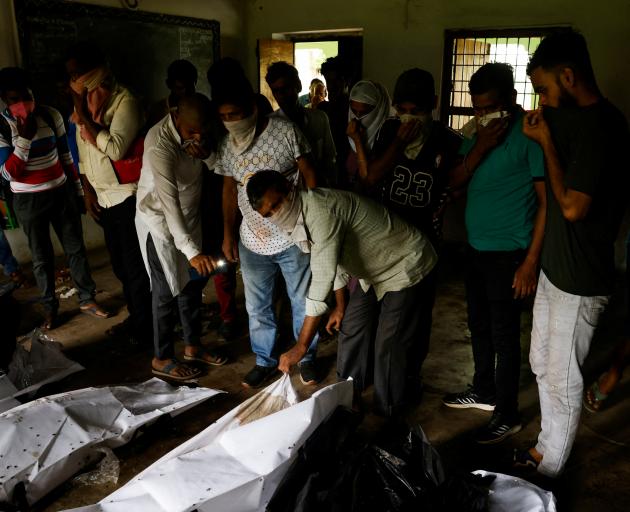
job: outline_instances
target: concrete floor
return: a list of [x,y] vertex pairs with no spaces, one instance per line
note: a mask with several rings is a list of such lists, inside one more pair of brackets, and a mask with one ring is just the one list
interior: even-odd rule
[[[501,445],[481,448],[470,441],[470,433],[489,419],[489,412],[448,409],[440,404],[444,393],[462,390],[472,379],[472,361],[462,278],[462,252],[455,246],[446,249],[441,269],[441,278],[435,310],[431,351],[424,367],[425,392],[421,404],[410,413],[409,420],[418,422],[439,451],[448,470],[465,470],[484,469],[509,473],[512,447],[529,447],[536,438],[540,419],[536,386],[527,362],[530,316],[524,312],[522,333],[523,358],[520,401],[524,424],[523,431]],[[575,446],[565,475],[555,483],[541,481],[534,474],[532,480],[555,491],[562,511],[629,511],[630,506],[630,400],[625,400],[630,390],[630,377],[626,376],[604,410],[596,415],[584,413]],[[50,333],[53,338],[63,343],[68,356],[84,365],[87,369],[47,388],[45,394],[84,387],[136,382],[150,378],[151,347],[132,347],[124,340],[107,337],[104,330],[126,318],[120,285],[113,275],[104,251],[90,254],[94,275],[99,291],[97,298],[106,307],[118,312],[114,318],[98,320],[79,313],[75,297],[62,301],[63,325]],[[216,332],[211,330],[203,340],[213,346],[223,345],[231,357],[231,363],[223,367],[210,369],[199,381],[199,385],[225,390],[229,392],[200,405],[115,452],[121,462],[120,486],[164,454],[200,431],[253,393],[241,387],[240,380],[254,363],[246,332],[230,345],[217,341]],[[104,485],[81,486],[68,482],[35,506],[35,510],[51,512],[94,503],[113,491],[115,487]],[[617,339],[614,333],[620,332],[623,301],[615,301],[604,327],[595,341],[584,371],[589,382],[600,373]],[[327,376],[318,387],[305,389],[294,376],[295,385],[301,395],[308,396],[316,389],[336,381],[335,372],[336,342],[330,338],[321,344],[319,357]],[[27,332],[41,321],[33,304],[37,291],[32,287],[16,291],[15,297],[25,305],[22,332]],[[360,434],[369,437],[375,434],[383,421],[369,413],[364,420]],[[211,284],[205,291],[210,319],[216,319],[215,295]],[[244,316],[242,291],[239,287],[239,303]]]

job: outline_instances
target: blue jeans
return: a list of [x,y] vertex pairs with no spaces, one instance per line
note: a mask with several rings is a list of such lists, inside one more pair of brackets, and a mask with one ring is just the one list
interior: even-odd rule
[[[274,290],[278,272],[281,272],[286,283],[287,292],[291,303],[294,335],[297,339],[303,324],[305,313],[305,301],[311,279],[310,256],[300,251],[297,247],[293,246],[278,254],[266,256],[252,252],[239,243],[239,251],[247,311],[249,318],[249,331],[252,349],[256,356],[256,365],[270,367],[278,365],[278,354],[274,351],[278,328],[273,305]],[[313,361],[316,353],[318,335],[311,344],[307,353],[301,362]]]
[[18,264],[12,253],[12,251],[8,241],[4,234],[4,231],[0,229],[0,263],[3,267],[4,275],[9,276],[18,270]]

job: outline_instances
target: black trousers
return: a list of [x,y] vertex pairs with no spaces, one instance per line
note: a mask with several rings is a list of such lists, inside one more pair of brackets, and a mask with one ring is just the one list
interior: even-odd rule
[[349,301],[338,338],[338,348],[337,371],[340,378],[353,377],[355,389],[361,391],[374,382],[374,406],[380,414],[391,415],[397,412],[407,402],[408,394],[409,375],[419,370],[422,361],[418,359],[411,361],[411,357],[424,358],[428,350],[428,337],[422,335],[426,330],[427,315],[419,314],[418,307],[428,292],[427,282],[422,282],[400,291],[387,293],[379,302],[372,287],[365,293],[358,282],[351,292]]
[[521,357],[520,336],[520,323],[521,301],[513,298],[512,284],[516,270],[524,260],[525,250],[504,252],[478,251],[470,246],[467,253],[467,267],[466,289],[468,309],[468,321],[471,337],[475,370],[473,386],[477,393],[485,397],[496,397],[496,411],[515,419],[518,414],[518,395]]
[[35,193],[22,193],[14,194],[13,204],[17,218],[27,236],[33,262],[33,274],[42,295],[41,301],[47,310],[56,311],[58,307],[58,301],[55,295],[55,258],[50,233],[51,224],[60,241],[67,259],[71,275],[78,291],[80,304],[87,304],[93,301],[96,287],[91,275],[83,239],[81,217],[77,207],[74,184],[67,183],[54,189]]
[[136,201],[135,196],[131,196],[123,202],[110,208],[101,208],[99,223],[103,229],[106,244],[114,273],[122,284],[124,295],[128,306],[133,337],[140,343],[152,343],[152,319],[150,281],[143,261],[135,225]]
[[208,279],[198,279],[189,281],[179,295],[173,296],[167,281],[150,234],[147,241],[147,256],[151,273],[154,356],[159,359],[174,358],[174,328],[178,314],[182,328],[185,345],[199,345],[201,335],[201,317],[202,291]]

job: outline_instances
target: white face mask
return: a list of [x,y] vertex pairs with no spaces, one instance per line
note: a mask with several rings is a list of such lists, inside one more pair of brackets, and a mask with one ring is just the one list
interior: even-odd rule
[[482,127],[486,127],[493,119],[500,119],[505,118],[510,116],[509,112],[505,111],[498,111],[492,113],[486,114],[482,116],[478,117],[478,122]]
[[421,125],[421,129],[417,137],[406,146],[404,153],[407,158],[414,160],[420,153],[431,132],[431,130],[433,119],[431,114],[403,114],[398,116],[402,124],[413,121],[418,121]]
[[250,116],[240,120],[234,121],[224,121],[223,123],[226,129],[229,133],[229,141],[231,149],[238,155],[243,153],[250,147],[255,135],[257,122],[257,110],[255,110]]
[[429,124],[432,120],[432,114],[403,114],[398,116],[401,122],[404,123],[412,121],[418,121],[424,125]]
[[182,142],[181,147],[184,150],[192,145],[199,146],[201,145],[201,143],[195,139],[187,139]]

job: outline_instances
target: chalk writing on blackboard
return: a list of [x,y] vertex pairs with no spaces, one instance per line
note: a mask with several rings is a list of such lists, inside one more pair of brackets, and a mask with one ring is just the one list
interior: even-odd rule
[[31,33],[38,35],[29,41],[29,63],[32,70],[39,71],[49,70],[60,62],[64,54],[66,47],[75,42],[78,37],[78,28],[76,22],[71,21],[34,17],[29,20]]
[[204,74],[213,62],[214,55],[212,51],[214,47],[213,34],[206,30],[193,28],[179,27],[179,48],[180,58],[189,60],[196,66],[200,74]]

